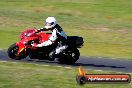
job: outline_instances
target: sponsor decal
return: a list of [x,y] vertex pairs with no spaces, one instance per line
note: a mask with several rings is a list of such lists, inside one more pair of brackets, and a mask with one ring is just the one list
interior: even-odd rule
[[80,65],[79,70],[79,71],[76,77],[76,80],[78,84],[82,85],[88,83],[113,83],[111,84],[116,83],[130,83],[131,81],[131,76],[128,74],[86,74],[86,72]]

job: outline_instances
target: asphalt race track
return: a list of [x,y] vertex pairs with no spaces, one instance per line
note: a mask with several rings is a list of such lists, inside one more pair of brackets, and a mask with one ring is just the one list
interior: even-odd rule
[[[118,59],[104,58],[91,57],[87,57],[81,56],[79,60],[73,65],[62,65],[60,66],[65,66],[76,67],[80,66],[80,65],[86,68],[87,69],[102,70],[109,70],[122,72],[131,73],[132,71],[132,60],[122,60]],[[61,65],[56,62],[58,61],[53,62],[49,61],[37,61],[39,60],[33,61],[29,60],[29,58],[28,58],[24,60],[20,60],[22,61],[26,61],[28,63],[32,63],[41,64],[56,65],[54,66]],[[0,61],[12,61],[18,62],[20,61],[10,59],[7,55],[7,54],[5,50],[0,50]]]

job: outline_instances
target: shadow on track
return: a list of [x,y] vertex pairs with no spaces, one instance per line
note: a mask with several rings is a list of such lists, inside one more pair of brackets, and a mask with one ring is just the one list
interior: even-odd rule
[[76,63],[72,65],[75,66],[85,66],[98,67],[103,67],[116,68],[125,68],[125,67],[113,66],[102,65],[90,64],[77,63]]

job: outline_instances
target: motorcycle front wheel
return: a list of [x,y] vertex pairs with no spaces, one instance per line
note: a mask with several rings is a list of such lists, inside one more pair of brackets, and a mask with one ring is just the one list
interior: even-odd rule
[[10,58],[17,60],[22,60],[20,59],[24,58],[28,56],[22,53],[20,54],[22,55],[17,56],[17,53],[19,48],[16,44],[15,42],[14,44],[13,44],[8,48],[7,53]]

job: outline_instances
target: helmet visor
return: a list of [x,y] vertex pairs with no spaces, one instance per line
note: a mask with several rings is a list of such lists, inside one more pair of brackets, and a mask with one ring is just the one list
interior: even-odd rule
[[46,21],[45,26],[52,26],[54,23],[55,22],[49,23],[47,22]]
[[47,21],[45,24],[45,28],[48,29],[53,27],[54,23],[55,22],[48,23]]

